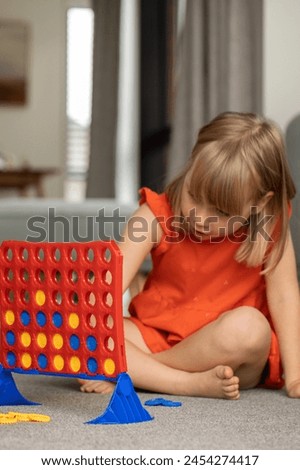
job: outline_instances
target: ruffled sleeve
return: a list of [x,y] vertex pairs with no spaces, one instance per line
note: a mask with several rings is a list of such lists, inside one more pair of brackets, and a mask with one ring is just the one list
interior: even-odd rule
[[153,213],[155,217],[155,223],[159,224],[163,232],[160,242],[153,250],[158,254],[160,254],[166,251],[170,242],[178,241],[179,237],[183,235],[178,233],[174,226],[174,222],[176,219],[172,210],[166,194],[164,193],[159,194],[146,187],[142,187],[139,192],[140,196],[140,205],[147,203],[150,209]]
[[174,217],[170,204],[165,193],[159,194],[148,188],[144,187],[139,190],[140,198],[139,204],[141,205],[147,202],[147,204],[155,216],[163,231],[166,235],[170,235],[170,230],[172,221]]

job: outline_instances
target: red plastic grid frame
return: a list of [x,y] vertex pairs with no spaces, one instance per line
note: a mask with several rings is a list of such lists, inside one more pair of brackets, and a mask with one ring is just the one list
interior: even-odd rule
[[1,285],[0,308],[0,361],[4,369],[17,372],[75,376],[91,378],[114,378],[126,370],[122,310],[122,254],[114,241],[100,241],[85,243],[42,243],[11,241],[4,241],[0,248],[0,279]]

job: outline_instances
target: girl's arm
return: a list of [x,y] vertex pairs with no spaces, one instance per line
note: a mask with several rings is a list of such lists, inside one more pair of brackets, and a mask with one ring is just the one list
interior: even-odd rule
[[290,232],[289,232],[285,250],[281,260],[273,271],[266,275],[267,298],[272,319],[279,342],[282,363],[285,376],[286,389],[289,396],[294,397],[300,397],[300,299],[296,265],[294,250]]
[[126,291],[130,284],[145,258],[150,252],[152,248],[160,242],[162,234],[162,230],[154,215],[147,204],[142,204],[128,221],[121,241],[118,244],[123,256],[123,292]]

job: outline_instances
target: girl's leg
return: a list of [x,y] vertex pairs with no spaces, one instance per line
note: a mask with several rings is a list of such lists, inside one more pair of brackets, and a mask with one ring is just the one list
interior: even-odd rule
[[[127,341],[126,338],[130,338],[130,343],[135,344],[138,349],[145,353],[151,354],[151,352],[148,347],[147,347],[139,330],[134,323],[124,318],[124,330],[126,350],[127,362],[128,363]],[[105,394],[106,393],[110,393],[114,388],[114,383],[103,380],[102,381],[96,380],[92,380],[78,379],[81,386],[80,390],[84,392],[93,392]]]
[[140,272],[138,272],[130,284],[129,289],[131,298],[132,298],[138,294],[143,290],[144,285],[146,281],[147,276]]
[[240,389],[255,387],[259,382],[269,355],[271,340],[271,328],[266,318],[257,309],[250,307],[239,307],[222,315],[216,320],[185,339],[170,349],[154,355],[155,359],[168,366],[191,372],[207,370],[219,364],[225,364],[231,367],[240,381]]
[[[126,352],[128,367],[128,371],[136,387],[157,392],[179,395],[198,396],[220,398],[237,399],[239,396],[238,378],[234,376],[233,370],[230,367],[219,365],[208,371],[200,372],[188,372],[170,367],[156,360],[153,354],[150,353],[142,338],[138,329],[133,323],[125,319],[125,337],[130,335],[132,339],[137,341],[138,346],[126,338]],[[90,392],[107,393],[113,390],[113,384],[105,381],[84,381],[80,380],[82,392]]]
[[[208,371],[190,373],[167,366],[156,360],[144,342],[141,334],[136,325],[125,319],[125,338],[131,338],[125,340],[128,371],[136,387],[158,392],[182,395],[235,399],[239,398],[239,379],[235,377],[231,368],[226,366],[217,366]],[[100,381],[84,380],[80,379],[81,391],[85,392],[108,393],[112,392],[114,387],[113,383],[105,381]]]
[[127,340],[126,343],[126,350],[128,366],[128,371],[132,379],[135,386],[139,388],[156,392],[165,393],[176,395],[197,396],[205,397],[235,399],[239,398],[239,379],[235,377],[232,369],[227,366],[219,365],[209,370],[201,372],[188,372],[174,368],[157,361],[153,355],[142,351],[134,344]]
[[[157,354],[151,354],[136,326],[131,322],[125,319],[126,352],[129,372],[133,380],[135,386],[153,391],[175,394],[217,397],[239,398],[238,381],[242,388],[251,388],[258,384],[269,354],[271,333],[269,324],[263,315],[257,310],[251,307],[241,307],[223,314],[215,321],[185,339],[170,349]],[[81,388],[84,391],[95,391],[102,392],[101,382],[84,382]]]

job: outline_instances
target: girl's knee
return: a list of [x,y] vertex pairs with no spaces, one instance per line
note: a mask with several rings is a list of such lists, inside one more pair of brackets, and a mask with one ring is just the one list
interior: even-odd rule
[[271,328],[269,323],[265,316],[256,308],[248,306],[242,306],[223,314],[220,318],[220,327],[233,339],[234,347],[241,348],[250,352],[263,350],[268,351],[270,347],[271,339]]

